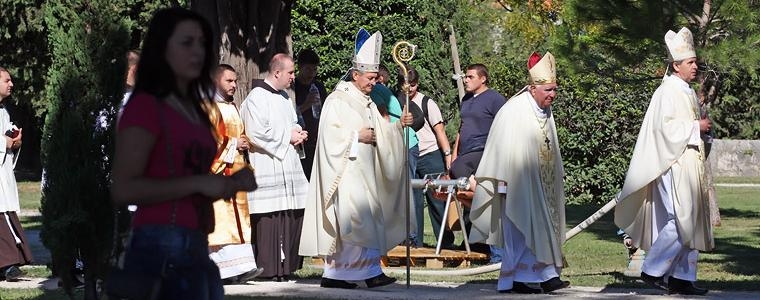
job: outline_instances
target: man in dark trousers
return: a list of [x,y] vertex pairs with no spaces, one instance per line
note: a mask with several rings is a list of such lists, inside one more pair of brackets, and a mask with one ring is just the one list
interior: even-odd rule
[[[506,98],[496,91],[488,87],[489,77],[487,68],[482,64],[472,64],[467,67],[464,81],[466,93],[461,103],[460,111],[461,123],[455,142],[450,171],[451,178],[470,177],[475,173],[480,162],[494,117],[502,106],[506,103]],[[469,217],[469,207],[465,207],[463,215],[467,234],[469,235],[471,224]],[[500,262],[498,249],[491,248],[492,262]],[[488,250],[477,249],[478,252],[484,252]]]

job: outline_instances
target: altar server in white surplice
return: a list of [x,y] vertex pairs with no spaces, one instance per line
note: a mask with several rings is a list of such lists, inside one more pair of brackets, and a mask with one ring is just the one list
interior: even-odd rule
[[691,32],[685,27],[677,33],[670,31],[664,37],[671,59],[668,66],[668,74],[653,95],[642,124],[631,161],[615,212],[615,223],[632,237],[635,246],[647,251],[641,275],[645,282],[670,293],[704,295],[708,290],[693,286],[696,279],[698,252],[714,249],[704,170],[705,156],[704,139],[711,126],[710,120],[701,112],[696,94],[689,84],[697,76],[697,60]]
[[256,261],[259,267],[265,270],[258,276],[276,281],[286,281],[291,274],[302,267],[303,258],[298,255],[298,248],[308,185],[296,148],[302,145],[308,136],[297,122],[297,116],[293,104],[284,90],[291,85],[295,77],[294,59],[285,54],[275,54],[271,60],[269,66],[269,73],[265,79],[254,81],[252,90],[243,102],[240,111],[246,132],[253,145],[249,153],[250,162],[255,168],[255,173],[258,189],[248,194],[248,204],[253,230],[253,242],[256,246]]
[[470,216],[473,224],[470,234],[470,242],[486,240],[489,244],[503,247],[502,267],[497,286],[498,292],[527,293],[546,293],[569,286],[569,282],[559,279],[561,269],[566,266],[561,247],[564,241],[565,227],[565,198],[563,184],[564,172],[551,105],[557,95],[557,86],[554,56],[547,52],[543,57],[534,52],[528,60],[529,85],[505,104],[496,115],[489,134],[481,161],[475,174],[477,184]]

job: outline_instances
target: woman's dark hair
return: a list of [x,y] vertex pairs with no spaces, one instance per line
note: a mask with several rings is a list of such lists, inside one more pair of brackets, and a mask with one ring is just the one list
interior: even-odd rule
[[[207,20],[200,15],[184,8],[168,8],[158,10],[152,18],[146,35],[143,44],[137,70],[135,86],[133,96],[141,91],[151,94],[161,99],[174,92],[177,96],[184,95],[193,103],[200,114],[209,124],[207,115],[204,111],[202,103],[213,98],[206,93],[215,90],[211,74],[217,63],[217,59],[212,47],[214,38],[211,27]],[[167,43],[179,23],[185,21],[193,21],[199,24],[202,30],[204,37],[203,45],[205,50],[204,62],[199,77],[188,84],[187,91],[180,91],[176,84],[176,76],[166,60]]]

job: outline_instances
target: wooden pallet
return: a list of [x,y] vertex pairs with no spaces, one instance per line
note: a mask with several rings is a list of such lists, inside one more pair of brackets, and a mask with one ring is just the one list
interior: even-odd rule
[[[450,267],[469,267],[471,262],[476,261],[483,261],[488,260],[488,255],[476,252],[470,252],[470,254],[463,250],[452,250],[442,249],[439,255],[435,255],[435,248],[410,248],[410,266],[415,267],[437,268]],[[382,263],[384,267],[391,266],[402,266],[406,265],[406,246],[397,246],[388,252],[382,259]]]

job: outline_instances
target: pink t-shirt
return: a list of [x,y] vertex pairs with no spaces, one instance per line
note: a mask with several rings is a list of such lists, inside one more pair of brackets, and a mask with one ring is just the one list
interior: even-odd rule
[[[156,97],[141,91],[132,97],[126,106],[119,122],[118,131],[135,126],[148,130],[152,134],[157,137],[144,171],[145,176],[151,178],[169,178],[169,170],[168,157],[171,156],[175,177],[208,173],[211,164],[216,152],[216,144],[210,129],[202,124],[193,124],[167,104],[159,102]],[[177,199],[176,220],[176,225],[195,229],[199,228],[198,208],[209,204],[213,200],[199,194],[189,196]],[[133,227],[151,224],[171,224],[172,201],[165,201],[160,203],[148,205],[139,205],[133,220]],[[171,143],[171,154],[167,153],[167,133]],[[161,116],[162,108],[165,120],[162,125]]]

